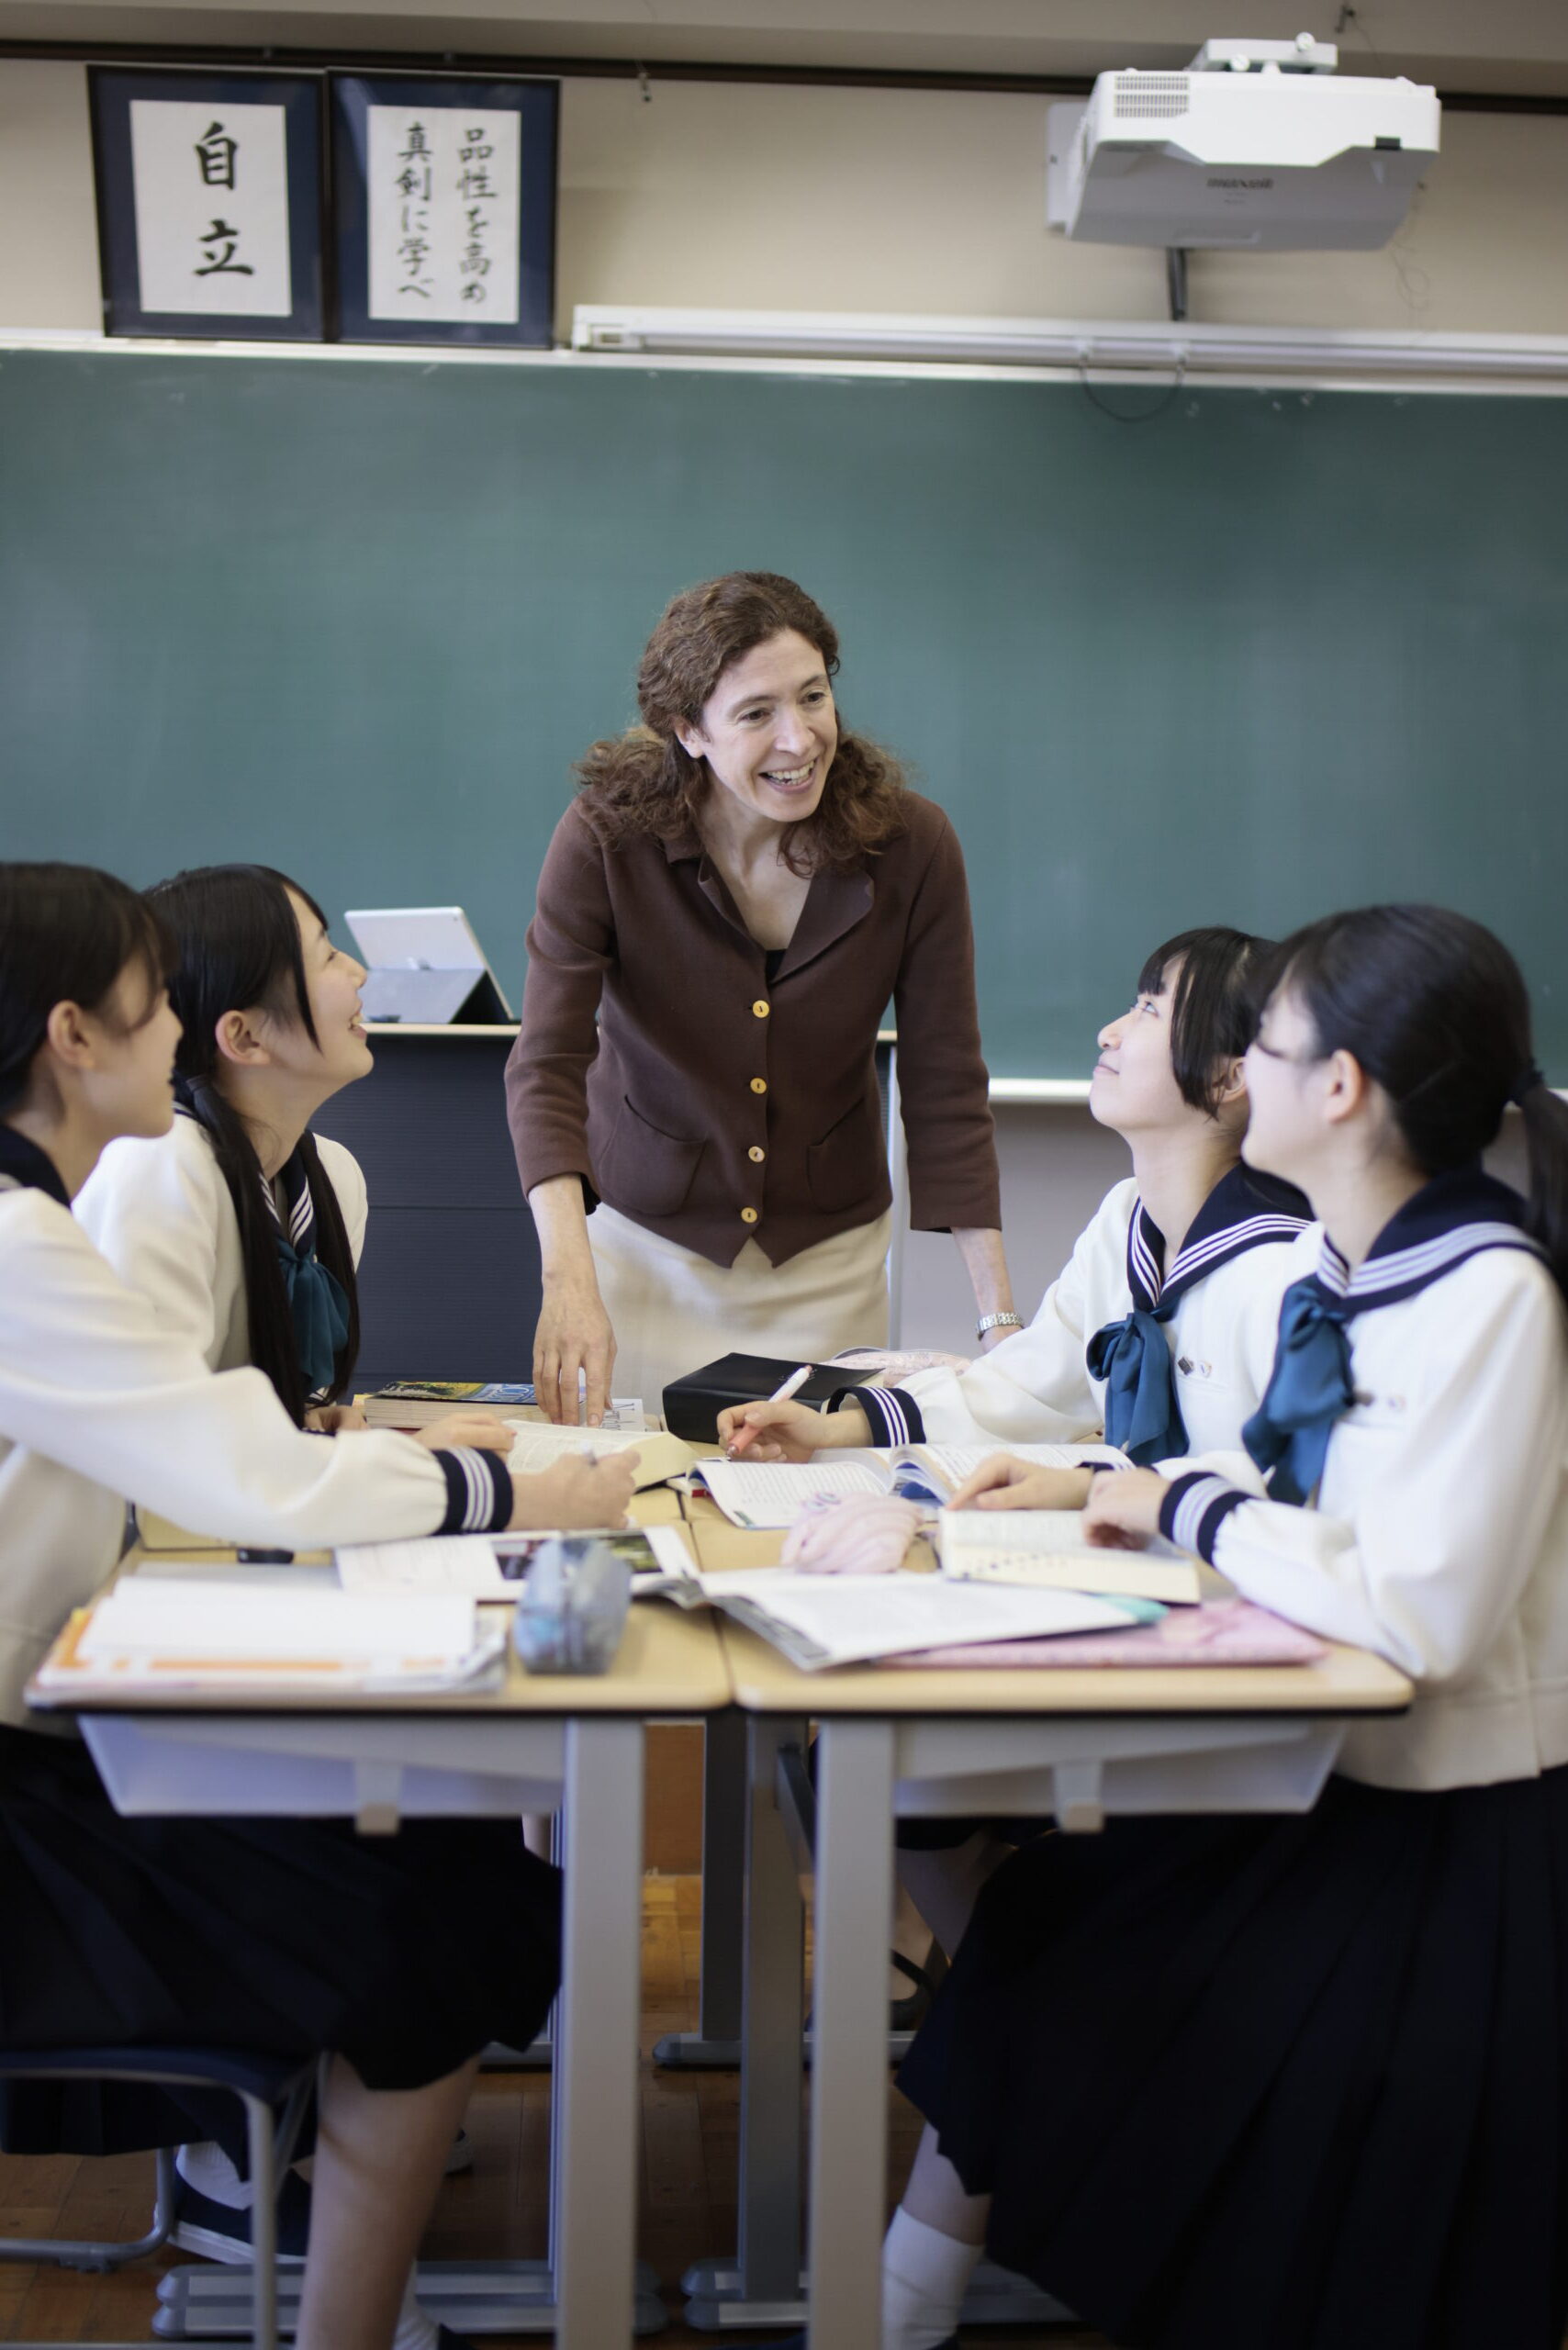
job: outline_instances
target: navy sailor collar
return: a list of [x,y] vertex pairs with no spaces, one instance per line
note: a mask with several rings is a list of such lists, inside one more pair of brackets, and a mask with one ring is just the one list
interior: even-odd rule
[[1392,1304],[1415,1295],[1472,1256],[1488,1249],[1508,1248],[1544,1258],[1544,1249],[1522,1228],[1527,1204],[1518,1192],[1486,1174],[1478,1163],[1433,1177],[1393,1215],[1380,1232],[1365,1259],[1353,1270],[1325,1231],[1316,1277],[1326,1294],[1351,1314]]
[[7,1188],[38,1189],[69,1211],[72,1203],[62,1175],[50,1155],[9,1125],[0,1123],[0,1179],[8,1179]]
[[1277,1178],[1238,1163],[1214,1186],[1194,1220],[1172,1265],[1165,1270],[1165,1239],[1139,1198],[1136,1201],[1127,1237],[1126,1274],[1136,1309],[1147,1312],[1172,1308],[1180,1296],[1215,1269],[1259,1245],[1292,1241],[1311,1221],[1308,1203],[1295,1188]]

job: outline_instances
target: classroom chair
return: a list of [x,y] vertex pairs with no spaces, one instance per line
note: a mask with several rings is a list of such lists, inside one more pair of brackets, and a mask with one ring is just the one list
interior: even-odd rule
[[[0,2078],[65,2079],[73,2077],[230,2090],[245,2108],[251,2176],[253,2182],[251,2338],[257,2350],[276,2350],[276,2198],[314,2087],[315,2063],[234,2051],[188,2048],[65,2048],[20,2052],[0,2047]],[[174,2150],[164,2149],[157,2156],[157,2197],[152,2228],[140,2241],[123,2244],[50,2239],[0,2238],[0,2261],[52,2261],[65,2266],[108,2270],[157,2250],[174,2224]]]

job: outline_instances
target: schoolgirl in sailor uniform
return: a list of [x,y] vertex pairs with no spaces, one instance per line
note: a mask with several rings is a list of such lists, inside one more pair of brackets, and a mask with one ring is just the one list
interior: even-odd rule
[[[196,869],[158,886],[149,896],[176,946],[169,998],[183,1028],[175,1057],[176,1116],[166,1133],[111,1141],[73,1205],[78,1219],[123,1280],[147,1296],[162,1328],[191,1342],[213,1371],[255,1363],[297,1423],[338,1436],[363,1433],[364,1418],[349,1402],[360,1329],[355,1272],[368,1223],[364,1179],[353,1155],[331,1138],[313,1136],[308,1121],[326,1101],[374,1069],[359,1007],[364,968],[333,946],[320,908],[299,886],[270,868],[245,865]],[[615,1523],[623,1505],[601,1490],[598,1464],[571,1459],[509,1486],[534,1526]],[[456,1412],[427,1426],[413,1439],[426,1449],[472,1463],[474,1450],[505,1452],[511,1437],[489,1416]]]
[[[758,1460],[837,1445],[1073,1441],[1101,1435],[1138,1464],[1235,1444],[1269,1374],[1288,1247],[1307,1223],[1306,1203],[1290,1186],[1239,1163],[1248,1102],[1238,1069],[1256,1018],[1255,984],[1266,942],[1220,926],[1184,933],[1156,949],[1140,972],[1134,1007],[1101,1031],[1089,1104],[1093,1117],[1128,1139],[1136,1171],[1109,1192],[1029,1324],[960,1371],[939,1368],[913,1374],[894,1386],[844,1389],[826,1417],[800,1405],[740,1407],[723,1416],[720,1433]],[[1087,1475],[1035,1472],[1035,1506],[1077,1506],[1087,1494]]]
[[[235,865],[184,872],[150,893],[178,949],[169,996],[184,1029],[176,1054],[177,1113],[167,1134],[112,1141],[73,1204],[78,1219],[125,1281],[146,1294],[164,1329],[190,1339],[213,1371],[257,1363],[297,1421],[336,1434],[363,1427],[363,1416],[347,1403],[358,1346],[357,1267],[366,1232],[367,1203],[362,1169],[344,1146],[311,1133],[309,1120],[327,1100],[374,1069],[359,1003],[364,968],[332,944],[321,908],[297,885],[267,867]],[[510,1438],[484,1416],[456,1414],[420,1432],[427,1449],[506,1449]]]
[[[413,2250],[481,2049],[492,2037],[525,2042],[545,2015],[557,1981],[558,1881],[504,1823],[415,1822],[373,1845],[333,1821],[119,1819],[74,1737],[47,1734],[25,1712],[23,1684],[70,1611],[101,1586],[118,1557],[127,1494],[185,1522],[286,1548],[412,1535],[465,1524],[478,1491],[496,1526],[519,1513],[515,1483],[490,1453],[433,1453],[387,1431],[330,1444],[294,1427],[265,1377],[250,1368],[217,1375],[113,1273],[70,1213],[69,1202],[111,1135],[158,1133],[172,1113],[169,1069],[179,1030],[162,984],[173,947],[146,902],[108,877],[74,867],[0,867],[0,2041],[21,2047],[86,2042],[131,2046],[195,2039],[293,2053],[336,2052],[318,2144],[310,2265],[298,2336],[307,2350],[388,2344]],[[148,2136],[142,2092],[119,2108],[105,2095],[80,2145],[166,2143],[178,2128]],[[372,2237],[353,2215],[376,2210]]]
[[[1249,1063],[1249,1160],[1303,1185],[1323,1222],[1295,1243],[1274,1371],[1238,1455],[1096,1478],[1087,1516],[1102,1539],[1144,1541],[1159,1528],[1214,1562],[1250,1598],[1327,1636],[1368,1644],[1416,1681],[1410,1712],[1349,1729],[1326,1793],[1305,1818],[1115,1820],[1099,1839],[1048,1839],[1017,1854],[993,1877],[901,2083],[931,2121],[888,2246],[886,2350],[921,2350],[949,2338],[968,2267],[984,2242],[1123,2345],[1202,2350],[1559,2350],[1568,2321],[1568,1115],[1533,1068],[1526,993],[1513,957],[1480,925],[1428,907],[1384,907],[1329,919],[1292,938]],[[1520,1106],[1530,1156],[1528,1201],[1481,1171],[1509,1099]]]

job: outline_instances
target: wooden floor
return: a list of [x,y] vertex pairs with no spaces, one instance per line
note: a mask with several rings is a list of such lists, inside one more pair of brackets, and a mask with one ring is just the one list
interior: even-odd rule
[[[680,2324],[679,2277],[693,2259],[734,2249],[737,2093],[735,2075],[668,2075],[647,2063],[643,2073],[640,2252],[661,2277],[673,2322],[659,2340],[671,2349],[720,2340]],[[476,2155],[474,2170],[444,2185],[424,2248],[430,2257],[541,2256],[544,2249],[549,2085],[547,2076],[486,2075],[467,2115]],[[0,2157],[0,2236],[134,2236],[145,2227],[151,2205],[151,2157],[86,2162]],[[169,2261],[160,2258],[109,2277],[0,2263],[0,2341],[122,2342],[150,2339],[155,2280]],[[700,1886],[695,1876],[645,1880],[643,2044],[696,2022]],[[914,2112],[890,2088],[892,2156],[890,2199],[895,2200],[919,2135]],[[1008,2331],[977,2330],[968,2340],[1025,2345],[1049,2343],[1055,2350],[1106,2350],[1103,2337],[1086,2333]]]

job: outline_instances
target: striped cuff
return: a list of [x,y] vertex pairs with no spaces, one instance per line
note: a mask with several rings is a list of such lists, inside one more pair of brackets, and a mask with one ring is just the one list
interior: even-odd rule
[[825,1408],[830,1412],[836,1410],[847,1400],[861,1406],[870,1426],[870,1444],[876,1448],[896,1448],[923,1441],[925,1435],[922,1415],[913,1398],[901,1389],[875,1386],[850,1386],[834,1391]]
[[1160,1507],[1159,1532],[1180,1548],[1199,1556],[1212,1566],[1217,1532],[1228,1514],[1252,1496],[1215,1474],[1192,1471],[1170,1482]]
[[491,1450],[462,1449],[436,1450],[432,1456],[441,1468],[446,1483],[446,1507],[437,1533],[476,1533],[504,1530],[510,1522],[513,1503],[512,1481],[505,1456]]

